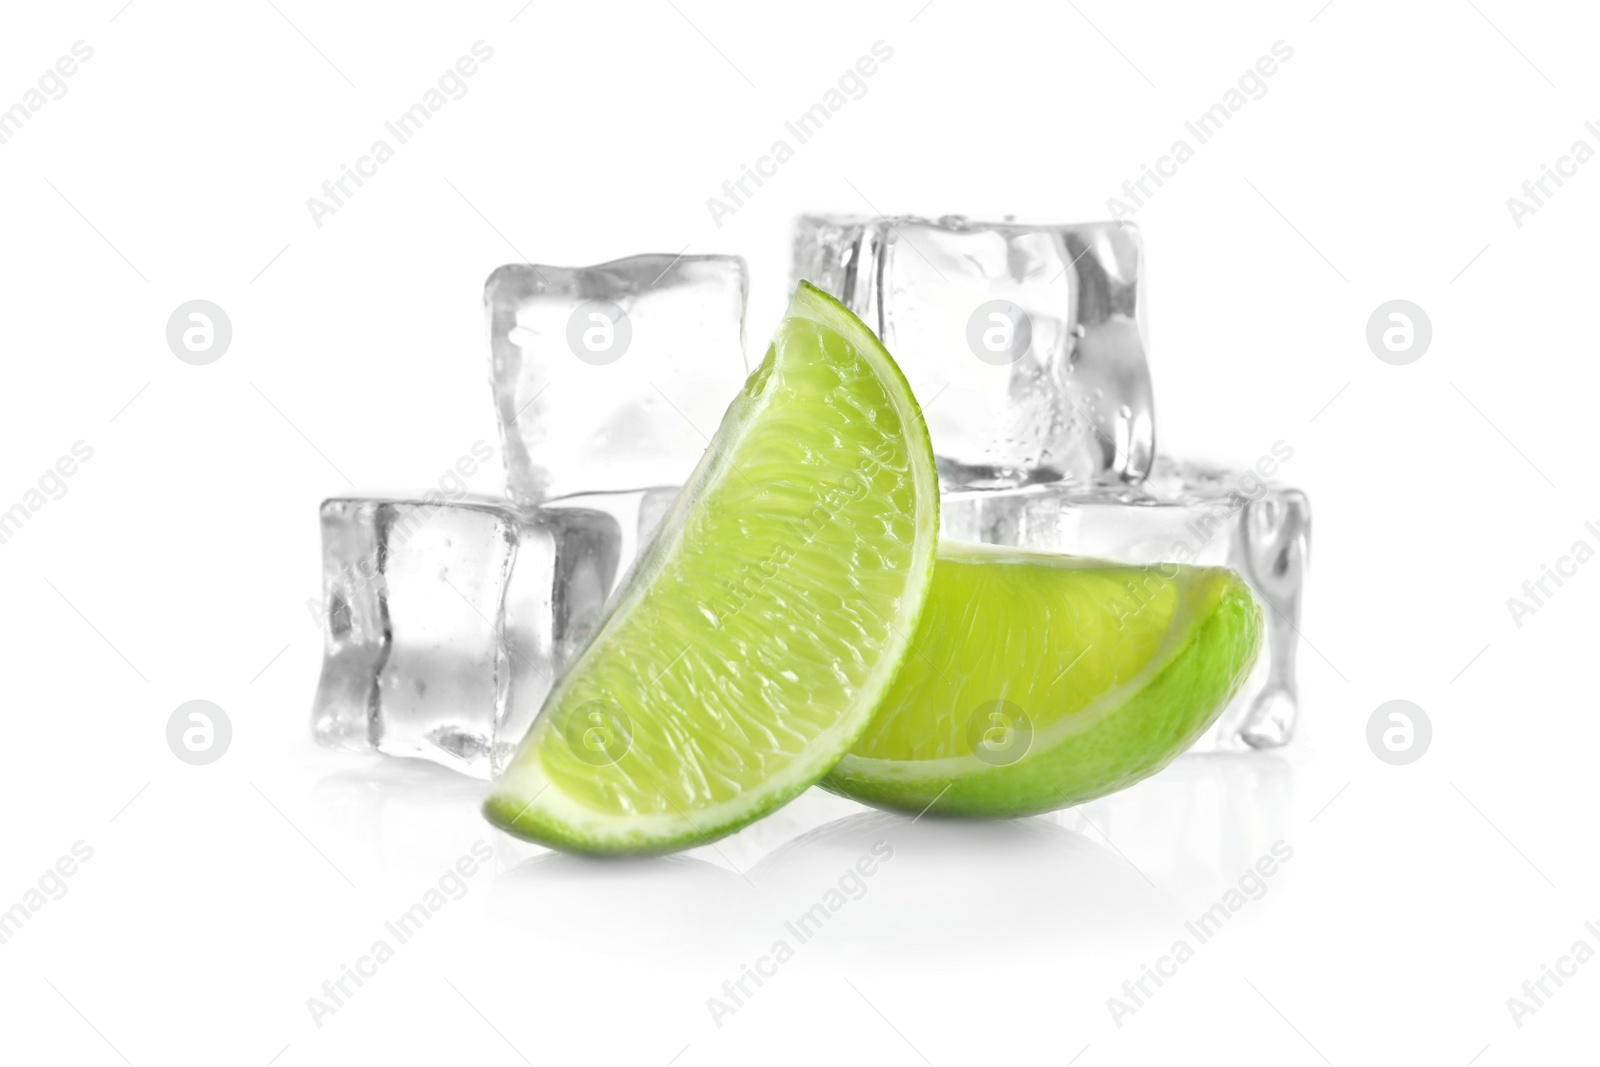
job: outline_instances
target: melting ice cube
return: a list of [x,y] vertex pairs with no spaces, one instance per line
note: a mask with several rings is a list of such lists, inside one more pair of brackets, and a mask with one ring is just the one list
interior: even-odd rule
[[966,219],[807,217],[798,222],[792,274],[834,294],[877,332],[906,374],[924,410],[944,485],[1000,487],[1061,480],[1082,483],[1138,481],[1148,473],[1155,450],[1151,387],[1146,358],[1141,239],[1135,226],[1112,222],[1060,225],[973,222]]
[[602,618],[605,601],[676,495],[672,490],[582,495],[527,509],[495,500],[331,499],[322,504],[324,663],[312,718],[316,739],[335,747],[427,758],[485,778],[504,765],[530,724],[557,674],[581,648]]
[[582,268],[522,264],[500,267],[486,281],[485,302],[491,337],[492,386],[504,445],[509,495],[521,504],[575,493],[676,486],[687,480],[747,375],[742,337],[747,275],[738,257],[650,254]]

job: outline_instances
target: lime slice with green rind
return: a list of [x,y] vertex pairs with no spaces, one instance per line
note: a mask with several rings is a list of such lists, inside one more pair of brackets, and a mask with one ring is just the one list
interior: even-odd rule
[[1198,739],[1215,720],[1253,666],[1261,641],[1261,611],[1243,580],[1224,568],[1175,565],[1138,566],[948,542],[941,547],[931,591],[906,665],[868,729],[822,784],[831,791],[878,806],[915,812],[992,817],[1032,814],[1071,805],[1123,788],[1159,770]]
[[590,643],[555,686],[509,767],[494,784],[484,812],[492,823],[518,836],[564,849],[596,853],[655,852],[698,845],[733,831],[776,808],[821,778],[853,744],[890,688],[907,654],[930,585],[937,546],[938,494],[933,454],[920,411],[905,378],[872,332],[835,300],[803,282],[760,367],[731,406],[702,461]]

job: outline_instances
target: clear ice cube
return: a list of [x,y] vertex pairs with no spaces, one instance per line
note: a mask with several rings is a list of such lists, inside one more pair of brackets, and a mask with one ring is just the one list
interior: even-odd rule
[[578,495],[531,509],[489,500],[331,498],[322,505],[324,662],[313,714],[313,733],[320,742],[334,747],[429,759],[484,778],[503,767],[540,707],[554,679],[599,624],[608,595],[676,496],[673,490]]
[[[1143,485],[1115,487],[1055,484],[1004,490],[969,489],[946,492],[942,498],[941,537],[1144,564],[1171,562],[1228,566],[1245,579],[1261,605],[1265,630],[1264,651],[1238,694],[1194,752],[1278,747],[1291,740],[1298,712],[1295,666],[1302,594],[1309,553],[1310,511],[1307,497],[1298,490],[1270,485],[1259,470],[1230,471],[1160,458]],[[1263,468],[1276,466],[1264,456]]]
[[518,264],[498,268],[485,283],[485,302],[491,338],[492,383],[506,459],[509,496],[523,505],[580,492],[616,491],[678,485],[686,481],[747,375],[742,332],[747,280],[743,261],[735,257],[650,254],[582,268]]
[[945,486],[999,487],[1063,480],[1080,484],[1137,482],[1148,473],[1154,453],[1152,392],[1147,360],[1141,237],[1132,224],[1105,222],[1065,225],[982,223],[951,216],[934,221],[914,218],[803,217],[797,225],[792,279],[809,281],[836,296],[877,332],[902,368],[922,405]]

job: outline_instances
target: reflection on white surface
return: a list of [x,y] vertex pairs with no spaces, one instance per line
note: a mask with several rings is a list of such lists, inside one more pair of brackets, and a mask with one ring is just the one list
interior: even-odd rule
[[1256,753],[1185,755],[1155,776],[1126,790],[1054,815],[1056,822],[1110,845],[1186,907],[1212,899],[1218,890],[1232,883],[1279,839],[1289,836],[1295,814],[1293,767],[1277,754]]
[[1055,957],[1114,943],[1145,929],[1169,926],[1175,913],[1171,900],[1115,852],[1045,818],[981,822],[919,818],[869,811],[831,822],[777,849],[749,873],[764,898],[747,951],[763,948],[763,934],[800,943],[818,959],[882,967],[942,964],[998,965],[1020,958]]
[[494,842],[495,834],[479,812],[486,784],[427,761],[384,757],[359,757],[329,753],[327,759],[344,767],[319,779],[313,788],[313,801],[324,825],[343,834],[342,855],[360,856],[367,863],[397,871],[429,871],[456,856],[478,839]]
[[765,955],[781,940],[794,948],[796,960],[888,968],[925,965],[1004,966],[1007,962],[1062,958],[1169,931],[1197,904],[1210,901],[1285,834],[1293,807],[1293,770],[1280,756],[1258,754],[1186,756],[1146,783],[1077,808],[1033,818],[984,822],[885,814],[816,789],[738,834],[672,857],[601,859],[564,855],[516,840],[488,826],[479,812],[483,784],[421,761],[375,759],[328,774],[314,788],[324,821],[381,866],[430,868],[481,836],[493,844],[498,872],[488,901],[491,918],[523,930],[554,951],[568,950],[719,973]]
[[496,880],[489,903],[496,918],[531,932],[551,948],[715,972],[737,968],[769,953],[781,941],[809,961],[847,961],[879,968],[954,960],[984,964],[1111,944],[1152,924],[1167,928],[1175,923],[1173,903],[1114,852],[1044,818],[983,823],[919,819],[873,811],[860,811],[821,825],[782,845],[743,874],[688,855],[629,860],[595,859],[550,853],[530,858]]
[[679,963],[693,966],[696,960],[714,961],[737,949],[736,924],[729,921],[748,908],[752,888],[738,873],[687,855],[602,859],[548,852],[526,859],[496,879],[488,900],[492,918],[528,931],[555,956],[572,951],[588,957],[612,957],[632,963]]

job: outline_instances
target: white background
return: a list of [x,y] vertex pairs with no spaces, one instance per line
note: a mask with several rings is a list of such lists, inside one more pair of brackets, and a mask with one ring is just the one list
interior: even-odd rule
[[[362,4],[108,0],[9,8],[0,38],[0,107],[16,102],[79,39],[95,54],[0,152],[4,366],[0,507],[10,507],[80,439],[94,455],[0,552],[7,676],[0,908],[16,902],[80,839],[94,855],[0,952],[0,1059],[91,1064],[610,1063],[1564,1063],[1592,1059],[1600,961],[1586,965],[1518,1028],[1505,1002],[1600,920],[1600,868],[1594,853],[1596,562],[1516,627],[1505,602],[1600,520],[1592,456],[1598,161],[1516,227],[1505,202],[1600,119],[1594,14],[1581,6],[1477,0],[1182,4],[731,2]],[[1281,438],[1296,449],[1282,476],[1311,493],[1316,527],[1302,651],[1303,734],[1278,755],[1186,761],[1126,794],[1026,824],[967,826],[866,816],[777,851],[802,832],[861,810],[818,792],[718,848],[652,862],[604,864],[547,856],[498,836],[476,815],[477,784],[438,771],[320,751],[307,734],[321,645],[304,603],[320,589],[316,504],[325,494],[424,490],[479,439],[495,444],[479,286],[501,262],[593,263],[641,251],[741,252],[752,262],[751,345],[768,335],[785,295],[788,226],[801,210],[1090,219],[1280,39],[1294,57],[1137,215],[1149,251],[1154,376],[1163,449],[1247,464]],[[719,1028],[705,1006],[877,837],[896,847],[866,892]],[[305,202],[481,38],[495,54],[431,123],[320,229]],[[895,51],[856,99],[719,230],[704,204],[880,39]],[[1119,1028],[1107,1002],[1278,839],[1295,851],[1267,888]],[[480,838],[498,854],[434,920],[319,1028],[305,1005]],[[1382,364],[1363,339],[1371,310],[1395,297],[1418,302],[1433,320],[1432,348],[1412,366]],[[1394,697],[1417,701],[1433,720],[1433,746],[1410,767],[1380,763],[1364,740],[1368,715]],[[226,308],[235,338],[218,363],[186,366],[165,345],[168,314],[195,297]],[[227,709],[234,741],[213,766],[179,763],[163,736],[174,707],[200,697]]]

